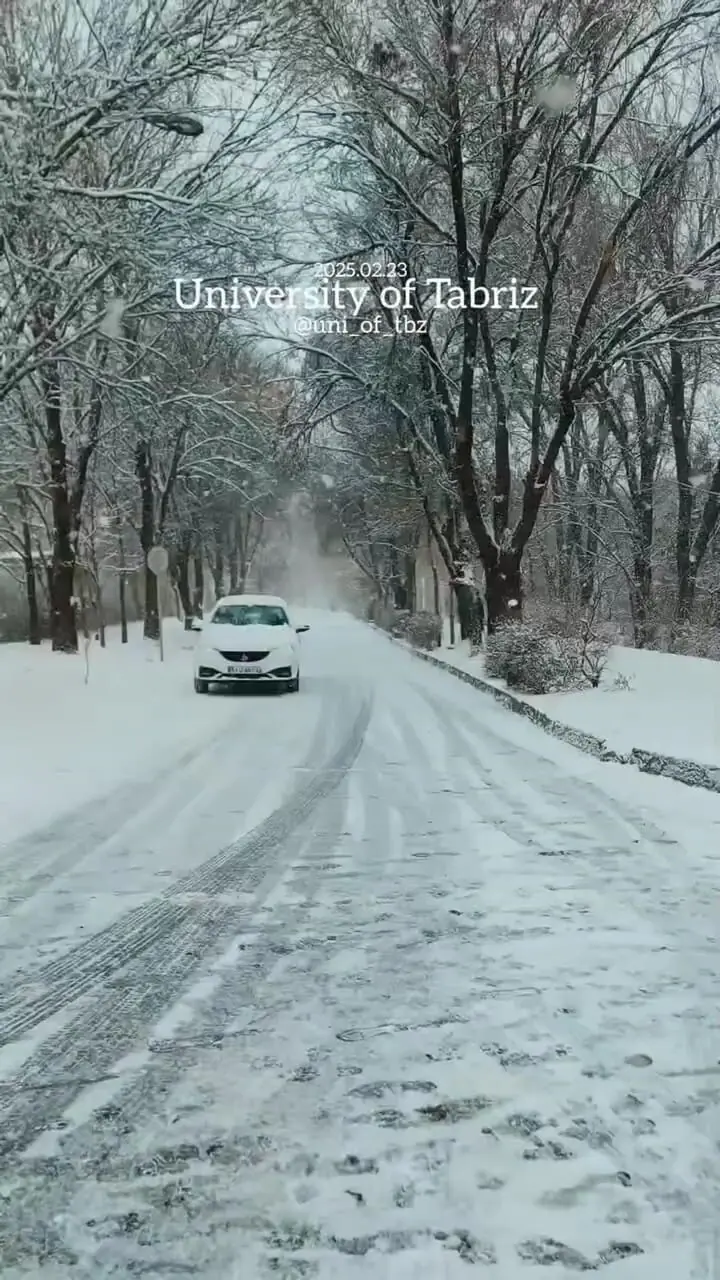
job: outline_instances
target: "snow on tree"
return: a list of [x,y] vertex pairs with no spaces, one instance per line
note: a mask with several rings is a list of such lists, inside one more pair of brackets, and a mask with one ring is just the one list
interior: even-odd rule
[[[712,342],[717,334],[720,248],[711,218],[673,261],[639,267],[628,250],[649,217],[682,195],[682,186],[720,133],[720,110],[713,59],[719,11],[701,9],[689,0],[672,0],[660,16],[647,5],[564,7],[507,3],[484,9],[481,23],[472,0],[408,6],[401,0],[383,6],[336,3],[329,21],[314,8],[306,45],[325,69],[324,94],[307,140],[326,169],[328,191],[339,192],[326,222],[329,257],[344,262],[384,259],[419,282],[407,314],[414,326],[407,339],[422,357],[434,431],[434,449],[461,504],[464,520],[484,569],[491,625],[519,615],[523,598],[522,563],[558,462],[582,408],[592,403],[600,386],[628,361],[648,361],[667,343]],[[469,301],[473,290],[489,305],[457,307],[457,296]],[[662,97],[669,83],[683,84],[682,97]],[[519,465],[525,472],[517,493],[512,484]],[[412,412],[406,419],[410,431],[418,425]]]
[[[73,0],[23,6],[0,42],[0,75],[11,107],[0,120],[5,145],[0,156],[0,345],[0,421],[7,474],[22,471],[23,494],[41,507],[48,523],[48,583],[53,648],[71,653],[77,650],[75,577],[90,479],[109,465],[142,470],[142,431],[132,415],[142,411],[156,435],[162,420],[170,438],[169,488],[174,484],[173,447],[180,456],[193,426],[204,427],[188,386],[168,388],[159,374],[165,340],[172,341],[172,277],[193,254],[214,265],[233,251],[251,263],[270,242],[268,184],[252,167],[288,107],[271,76],[286,60],[280,35],[287,14],[282,3],[231,0],[210,9],[200,0],[162,6],[100,4],[90,16]],[[202,364],[203,340],[186,361],[186,371]],[[249,71],[256,73],[252,91],[246,88]],[[118,460],[132,440],[132,454]]]

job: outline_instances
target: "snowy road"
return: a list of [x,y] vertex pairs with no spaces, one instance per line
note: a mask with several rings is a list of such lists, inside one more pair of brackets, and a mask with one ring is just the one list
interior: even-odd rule
[[122,791],[5,850],[0,868],[0,1269],[4,1277],[198,1276],[213,1280],[452,1280],[489,1265],[500,1280],[597,1270],[608,1280],[718,1280],[720,1269],[715,1223],[720,1222],[720,799],[584,758],[358,624],[328,614],[307,637],[303,687],[298,696],[237,698],[237,715],[219,717],[217,738],[132,791]]

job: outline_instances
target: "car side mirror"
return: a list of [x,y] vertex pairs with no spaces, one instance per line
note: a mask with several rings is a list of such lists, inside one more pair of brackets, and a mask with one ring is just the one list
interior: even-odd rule
[[301,625],[294,628],[298,634],[304,633],[309,631],[310,629],[309,625]]

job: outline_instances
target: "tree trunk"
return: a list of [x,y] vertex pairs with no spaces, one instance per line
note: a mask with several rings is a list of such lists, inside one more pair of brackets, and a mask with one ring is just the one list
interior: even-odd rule
[[193,616],[193,610],[190,586],[189,571],[191,548],[191,534],[187,532],[181,536],[180,544],[177,554],[174,569],[174,577],[183,612],[185,630],[190,630]]
[[100,575],[100,569],[98,560],[95,527],[95,513],[93,500],[91,515],[91,530],[89,544],[89,555],[93,581],[93,589],[95,613],[95,621],[101,648],[106,648],[106,630],[103,593]]
[[43,608],[49,619],[50,607],[50,596],[49,592],[50,584],[50,570],[42,548],[39,543],[36,543],[35,550],[36,576],[36,582],[40,599],[39,605],[42,617]]
[[654,488],[657,451],[649,434],[646,415],[638,415],[639,427],[639,485],[637,507],[635,514],[635,542],[633,562],[634,599],[633,606],[633,619],[636,648],[650,647],[654,641],[653,575],[652,562],[654,531]]
[[482,640],[483,624],[484,618],[479,595],[475,587],[468,583],[455,581],[452,585],[457,606],[457,615],[460,628],[461,640],[468,640],[474,645],[479,645]]
[[214,534],[214,557],[212,570],[215,598],[219,599],[224,595],[225,565],[224,551],[222,531],[217,527]]
[[144,606],[144,625],[143,634],[146,639],[159,640],[160,633],[158,583],[156,577],[147,565],[147,557],[154,543],[155,529],[154,495],[152,481],[152,457],[149,443],[141,441],[137,443],[135,456],[136,472],[140,486],[141,503],[140,540],[145,559],[144,574],[145,599]]
[[126,592],[127,585],[126,568],[126,562],[123,537],[119,534],[118,539],[119,566],[118,587],[121,628],[121,644],[128,644],[128,626]]
[[678,578],[678,591],[676,611],[676,629],[689,622],[693,615],[696,591],[696,567],[690,560],[683,557],[683,562],[680,566]]
[[74,595],[75,555],[72,511],[68,483],[67,456],[62,426],[60,378],[57,363],[46,366],[43,376],[45,402],[46,440],[50,470],[50,486],[53,523],[53,541],[50,571],[51,633],[53,652],[78,653],[78,637]]
[[96,584],[96,607],[98,631],[101,649],[106,647],[106,628],[102,587],[98,578]]
[[489,634],[493,633],[498,627],[509,622],[522,621],[522,610],[523,598],[521,564],[520,557],[512,554],[499,552],[496,566],[485,570],[486,584],[487,625]]
[[229,553],[230,594],[243,594],[245,589],[246,568],[242,534],[240,524],[240,517],[236,516],[233,520],[231,526],[232,532]]
[[193,559],[193,577],[194,583],[192,609],[194,617],[202,618],[203,614],[204,598],[204,568],[203,551],[202,546],[196,544]]
[[31,532],[29,522],[23,518],[22,527],[23,560],[28,611],[28,638],[30,645],[36,646],[41,644],[41,628],[38,601],[36,575],[33,554]]
[[411,612],[415,612],[417,607],[417,585],[416,562],[415,555],[408,553],[405,558],[405,575],[407,606]]
[[146,564],[144,574],[145,599],[144,604],[144,627],[143,634],[145,639],[160,640],[159,600],[158,579]]
[[633,583],[631,591],[631,607],[635,647],[641,649],[650,647],[654,640],[654,625],[652,601],[652,572],[649,558],[642,548],[635,553],[633,560]]
[[427,538],[427,543],[428,555],[433,583],[433,609],[434,613],[437,617],[441,617],[440,590],[439,576],[434,554],[433,539],[432,529],[428,525]]
[[575,569],[582,562],[582,525],[578,507],[580,478],[582,463],[578,453],[577,433],[571,432],[561,451],[564,465],[564,474],[561,482],[556,469],[551,473],[548,487],[554,500],[562,492],[564,511],[558,509],[557,532],[559,558],[557,576],[559,599],[567,606],[574,597]]
[[678,347],[670,345],[670,371],[668,403],[670,424],[676,471],[677,494],[676,561],[678,588],[676,605],[675,628],[690,620],[694,601],[696,572],[691,555],[694,494],[692,485],[685,397],[685,384],[683,360]]
[[[599,537],[599,503],[603,480],[605,452],[607,442],[609,425],[606,419],[600,422],[596,451],[589,466],[588,485],[587,535],[580,559],[580,596],[582,605],[586,607],[590,604],[595,594]],[[652,542],[652,489],[654,473],[654,461],[650,469],[650,545]]]
[[89,644],[90,638],[89,627],[87,615],[87,606],[85,588],[85,584],[81,583],[78,594],[80,619],[81,628],[84,640]]
[[409,609],[406,585],[401,574],[397,550],[394,546],[389,549],[388,556],[389,573],[388,578],[390,593],[394,607],[399,611],[405,611]]
[[709,545],[710,540],[720,518],[720,458],[715,464],[703,507],[687,559],[686,570],[682,580],[682,609],[679,613],[679,621],[689,620],[694,604],[698,575]]
[[[576,521],[574,517],[574,496],[572,490],[571,462],[568,448],[563,450],[566,484],[562,484],[556,468],[551,474],[549,486],[550,500],[553,509],[551,518],[554,526],[556,550],[555,564],[552,563],[552,556],[547,557],[543,556],[545,574],[550,590],[556,592],[560,600],[566,602],[570,599],[572,584],[572,553],[573,541],[576,531]],[[563,501],[566,496],[568,512],[563,509]]]
[[62,549],[64,538],[54,540],[53,559],[51,566],[51,631],[53,651],[67,653],[78,653],[78,639],[74,592],[74,563],[68,558],[72,552]]

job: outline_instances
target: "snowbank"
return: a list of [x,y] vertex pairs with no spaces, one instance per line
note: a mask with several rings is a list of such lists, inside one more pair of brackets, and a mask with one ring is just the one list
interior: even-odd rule
[[[522,695],[522,700],[564,724],[603,739],[610,750],[624,755],[635,749],[695,760],[699,763],[720,767],[720,664],[711,660],[619,647],[612,648],[600,688],[596,690],[533,696]],[[470,658],[466,644],[455,649],[443,648],[434,655],[451,665],[481,677],[497,688],[504,688],[503,682],[485,677],[482,657]],[[618,680],[629,683],[629,688],[619,687]]]
[[194,747],[200,747],[239,714],[237,699],[197,697],[192,686],[192,651],[197,640],[173,619],[164,621],[165,661],[161,663],[157,644],[143,641],[140,623],[131,626],[128,645],[121,645],[119,628],[110,628],[105,651],[93,640],[89,652],[89,677],[86,684],[85,653],[73,656],[53,654],[47,646],[32,648],[25,644],[0,645],[0,705],[3,731],[0,735],[0,847],[78,807],[133,780],[160,772]]
[[[617,647],[611,650],[601,688],[594,690],[526,698],[554,718],[603,738],[611,749],[623,754],[636,749],[692,760],[712,766],[720,767],[720,663],[705,659]],[[617,687],[618,677],[629,682],[630,688]]]

